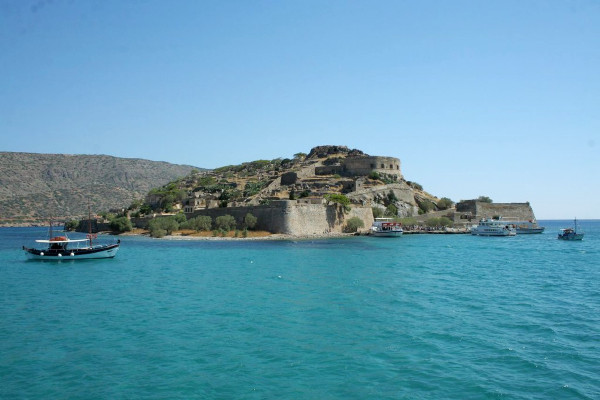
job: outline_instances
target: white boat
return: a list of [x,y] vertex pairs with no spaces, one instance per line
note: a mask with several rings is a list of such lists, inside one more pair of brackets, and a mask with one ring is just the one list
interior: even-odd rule
[[510,224],[514,224],[516,226],[516,230],[517,234],[536,234],[543,233],[546,227],[540,227],[535,220],[530,220],[528,221],[520,221],[510,222]]
[[516,228],[511,224],[501,220],[491,219],[487,219],[483,218],[477,226],[472,228],[471,233],[472,235],[485,236],[515,236],[517,233]]
[[574,228],[569,228],[561,229],[559,234],[558,235],[558,239],[562,240],[573,241],[578,241],[582,240],[584,236],[584,232],[577,232],[577,221],[575,218],[574,223]]
[[403,234],[402,224],[400,222],[396,222],[391,218],[376,218],[372,225],[371,230],[371,235],[379,237],[397,237]]

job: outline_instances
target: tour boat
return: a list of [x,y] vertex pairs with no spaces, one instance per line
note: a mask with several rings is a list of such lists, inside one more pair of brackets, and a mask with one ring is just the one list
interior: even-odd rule
[[89,232],[84,239],[69,239],[66,235],[58,236],[53,236],[53,224],[52,220],[50,221],[49,234],[49,239],[35,240],[39,243],[47,245],[41,249],[22,247],[28,257],[32,259],[54,260],[81,259],[96,259],[111,258],[115,257],[119,249],[120,243],[118,239],[116,243],[108,244],[93,245],[93,240],[97,238],[97,234],[92,234],[91,223],[91,216],[89,222]]
[[559,230],[561,231],[558,235],[558,239],[563,240],[574,241],[578,241],[582,240],[584,236],[584,232],[577,232],[577,221],[575,218],[574,223],[574,228],[567,228]]
[[485,236],[515,236],[517,232],[514,226],[504,221],[484,218],[479,222],[478,226],[472,228],[471,233],[472,235]]
[[88,235],[86,239],[70,239],[65,236],[59,236],[53,237],[47,240],[36,240],[37,243],[46,244],[45,248],[41,249],[22,247],[28,257],[33,259],[56,260],[79,259],[93,259],[110,258],[115,257],[120,245],[120,240],[112,244],[92,245],[92,236]]
[[534,234],[543,233],[546,227],[540,227],[535,220],[530,220],[528,221],[518,221],[513,223],[516,227],[517,234]]
[[402,224],[400,222],[396,222],[391,218],[376,218],[372,225],[371,230],[371,235],[379,237],[397,237],[403,234]]

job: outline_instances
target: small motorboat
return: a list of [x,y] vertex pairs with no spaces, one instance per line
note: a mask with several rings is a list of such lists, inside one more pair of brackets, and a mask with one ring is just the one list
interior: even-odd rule
[[567,228],[561,229],[559,234],[558,235],[558,239],[562,240],[573,241],[578,241],[582,240],[584,236],[584,232],[578,232],[577,229],[577,221],[575,218],[574,223],[574,228]]
[[400,222],[396,222],[391,218],[376,218],[372,225],[370,234],[377,237],[397,237],[403,234],[402,224]]

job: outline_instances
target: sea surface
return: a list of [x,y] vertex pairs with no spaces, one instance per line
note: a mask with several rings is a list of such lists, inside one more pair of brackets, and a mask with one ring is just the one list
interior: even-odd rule
[[600,221],[578,221],[586,236],[582,242],[557,241],[558,228],[571,225],[571,221],[541,221],[546,233],[505,238],[476,237],[468,235],[406,235],[400,238],[355,237],[340,239],[284,241],[190,241],[124,237],[117,258],[106,260],[27,261],[21,247],[47,236],[46,228],[0,228],[0,399],[111,399],[116,398],[193,399],[600,399]]

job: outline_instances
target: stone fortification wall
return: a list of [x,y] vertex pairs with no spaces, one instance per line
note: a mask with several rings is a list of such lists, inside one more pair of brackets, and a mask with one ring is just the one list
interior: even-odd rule
[[[228,214],[233,216],[237,220],[238,228],[242,228],[242,223],[247,213],[253,214],[257,219],[257,225],[255,229],[298,236],[309,235],[316,235],[342,232],[347,220],[355,216],[363,220],[366,228],[370,227],[373,221],[371,207],[354,206],[348,213],[344,213],[341,207],[334,205],[327,205],[320,202],[313,202],[302,200],[285,200],[273,201],[268,205],[263,205],[240,207],[217,208],[197,210],[192,213],[186,213],[187,219],[202,215],[211,217],[214,221],[217,217]],[[146,228],[150,219],[145,218],[132,220],[136,227]]]
[[499,216],[506,220],[522,221],[535,220],[535,216],[530,203],[491,203],[481,202],[474,200],[462,201],[456,205],[456,211],[460,214],[470,214],[474,219],[491,218],[495,216]]
[[398,176],[398,178],[402,178],[400,159],[392,157],[370,156],[361,156],[359,157],[349,157],[345,159],[343,164],[345,172],[350,175],[359,176],[366,176],[373,172],[375,172]]

